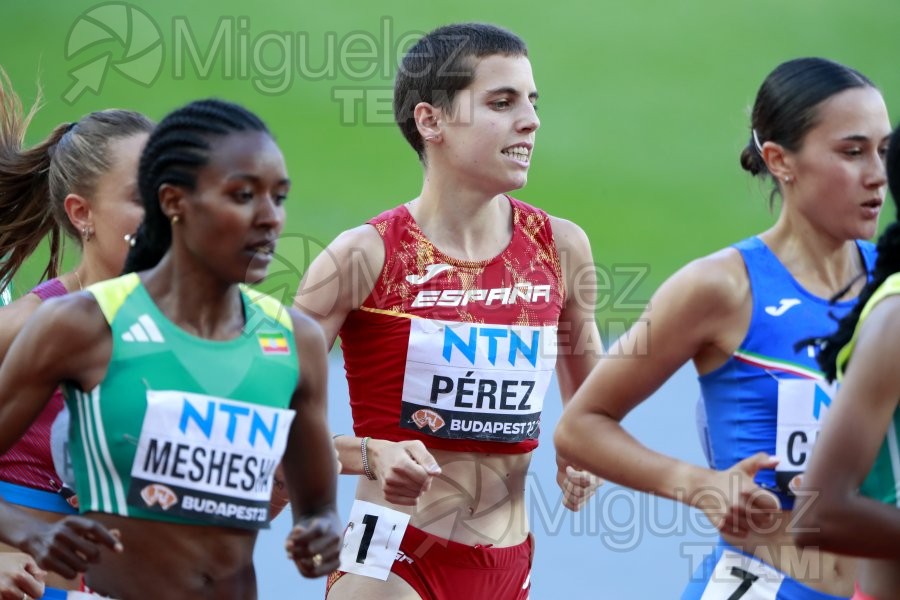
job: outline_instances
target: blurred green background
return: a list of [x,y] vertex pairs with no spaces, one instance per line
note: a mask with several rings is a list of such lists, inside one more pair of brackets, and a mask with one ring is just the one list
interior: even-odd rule
[[[294,184],[280,260],[267,286],[288,300],[312,256],[337,233],[419,193],[421,167],[390,119],[389,91],[398,55],[414,35],[450,21],[482,20],[507,26],[527,40],[541,97],[538,111],[542,121],[528,187],[514,195],[579,224],[588,232],[601,276],[600,327],[606,337],[618,336],[663,279],[684,263],[767,227],[774,220],[767,207],[768,184],[761,184],[740,169],[737,156],[748,139],[748,109],[763,78],[779,62],[797,56],[820,55],[854,66],[880,84],[892,113],[900,115],[900,85],[895,54],[900,5],[896,0],[821,1],[805,0],[708,1],[646,0],[640,2],[559,0],[551,3],[488,3],[471,0],[437,3],[337,1],[322,3],[288,1],[234,2],[163,1],[145,4],[7,0],[0,9],[0,60],[26,104],[34,100],[37,80],[43,85],[45,104],[27,135],[29,144],[40,140],[58,123],[107,106],[137,109],[156,119],[177,106],[198,97],[216,96],[243,103],[263,117],[280,140]],[[34,284],[44,263],[37,257],[16,278],[17,295]]]
[[[861,69],[881,87],[895,120],[900,114],[900,85],[896,56],[900,3],[895,0],[637,0],[557,0],[553,2],[381,2],[223,1],[216,3],[164,0],[147,4],[4,0],[0,6],[0,61],[26,103],[33,101],[40,80],[45,100],[26,141],[37,143],[57,124],[101,108],[135,108],[156,119],[190,100],[213,95],[245,104],[266,119],[284,151],[294,186],[288,205],[289,220],[267,288],[290,301],[300,276],[316,253],[338,233],[419,194],[421,167],[390,119],[389,93],[398,56],[413,35],[453,21],[478,20],[501,24],[527,40],[540,94],[540,128],[528,187],[514,195],[578,223],[588,232],[601,279],[599,324],[606,338],[615,338],[638,313],[655,287],[684,263],[766,228],[775,219],[767,208],[768,184],[760,184],[739,168],[738,154],[749,138],[748,111],[761,81],[779,62],[799,56],[821,55]],[[559,527],[533,523],[540,539],[533,597],[676,598],[690,573],[683,548],[699,542],[697,534],[654,533],[637,511],[631,516],[640,547],[610,552],[597,535],[575,535],[599,513],[567,515]],[[632,423],[653,447],[696,462],[702,459],[691,431],[696,384],[686,370],[681,385]],[[261,598],[284,597],[287,584],[297,597],[321,597],[321,582],[302,582],[280,555],[283,530],[260,546],[268,558],[259,562]],[[533,466],[549,499],[555,498],[552,446],[544,441]],[[35,284],[46,257],[36,256],[16,278],[17,295]],[[346,403],[333,400],[330,411],[335,431],[349,431]],[[352,497],[352,479],[345,478],[340,496],[345,505]],[[623,490],[607,485],[598,497],[615,497]],[[545,415],[552,424],[560,408],[552,402]]]

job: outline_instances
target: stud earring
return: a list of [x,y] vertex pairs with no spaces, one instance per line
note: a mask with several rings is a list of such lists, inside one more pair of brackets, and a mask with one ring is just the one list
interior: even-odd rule
[[94,229],[90,226],[82,226],[81,232],[82,238],[84,242],[90,241],[94,235]]
[[170,218],[170,221],[173,226],[174,225],[178,224],[180,221],[180,217],[177,213]]
[[134,247],[136,243],[136,234],[125,234],[124,237],[125,242],[131,247]]

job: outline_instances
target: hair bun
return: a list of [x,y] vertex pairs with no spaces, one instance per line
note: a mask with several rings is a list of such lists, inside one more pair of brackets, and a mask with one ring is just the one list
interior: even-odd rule
[[740,157],[740,164],[743,169],[751,173],[751,175],[756,176],[767,174],[768,170],[762,158],[756,148],[754,141],[751,136],[751,139],[741,152]]

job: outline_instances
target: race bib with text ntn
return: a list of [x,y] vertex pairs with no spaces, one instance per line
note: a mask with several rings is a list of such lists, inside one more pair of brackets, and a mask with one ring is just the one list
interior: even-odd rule
[[513,443],[537,438],[544,397],[555,367],[557,348],[557,326],[509,326],[413,319],[411,323],[402,398],[401,427],[417,430],[436,437]]
[[778,408],[776,438],[776,456],[779,460],[776,470],[776,486],[785,493],[793,490],[797,485],[791,483],[805,471],[815,443],[838,387],[821,380],[799,379],[785,379],[778,382]]
[[198,394],[176,391],[148,391],[147,408],[131,473],[131,482],[128,493],[128,504],[142,509],[215,525],[254,529],[266,527],[274,472],[283,455],[294,411]]

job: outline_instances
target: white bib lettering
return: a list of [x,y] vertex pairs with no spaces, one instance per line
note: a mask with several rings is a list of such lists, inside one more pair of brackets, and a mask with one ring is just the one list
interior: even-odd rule
[[294,411],[263,406],[240,401],[178,391],[150,391],[147,395],[147,408],[131,473],[132,479],[128,494],[128,503],[139,508],[212,524],[254,529],[266,526],[274,471],[284,452]]
[[776,483],[779,489],[786,491],[794,487],[791,482],[805,471],[815,443],[837,387],[822,381],[803,379],[787,379],[778,381],[778,416],[776,434],[776,456],[779,460],[776,470]]
[[441,438],[510,442],[537,438],[544,397],[555,367],[557,329],[554,325],[541,327],[492,325],[413,319],[411,324],[402,399],[401,426]]
[[409,515],[380,505],[360,500],[355,500],[350,515],[349,523],[345,532],[340,557],[340,570],[347,572],[387,581],[392,565],[398,554],[399,548],[410,519]]

